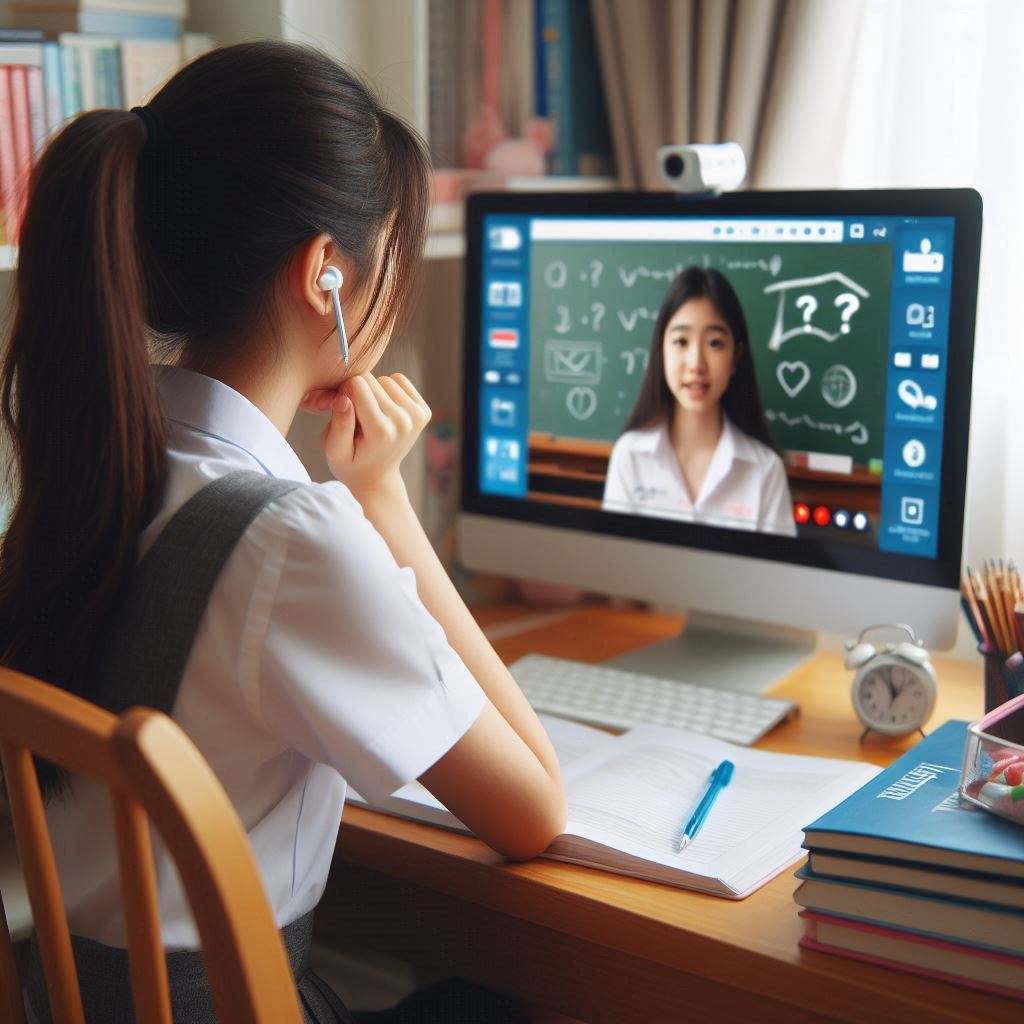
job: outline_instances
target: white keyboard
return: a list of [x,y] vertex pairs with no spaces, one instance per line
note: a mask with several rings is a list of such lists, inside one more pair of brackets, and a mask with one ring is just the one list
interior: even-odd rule
[[797,705],[791,701],[701,686],[543,655],[527,655],[509,667],[534,710],[592,724],[625,730],[638,725],[649,724],[688,729],[741,745],[751,745],[776,725],[797,711]]

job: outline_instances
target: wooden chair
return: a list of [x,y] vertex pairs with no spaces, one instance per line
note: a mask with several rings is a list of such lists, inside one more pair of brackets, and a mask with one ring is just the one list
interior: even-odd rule
[[[301,1024],[302,1017],[292,973],[241,821],[205,760],[173,720],[158,712],[134,707],[118,717],[42,681],[0,668],[0,749],[18,848],[33,913],[53,1016],[60,1024],[80,1024],[84,1019],[68,926],[32,753],[107,785],[112,794],[135,1012],[140,1023],[171,1024],[171,1014],[148,823],[151,819],[177,867],[197,925],[218,1020],[266,1024]],[[20,986],[0,902],[0,1020],[25,1024]]]

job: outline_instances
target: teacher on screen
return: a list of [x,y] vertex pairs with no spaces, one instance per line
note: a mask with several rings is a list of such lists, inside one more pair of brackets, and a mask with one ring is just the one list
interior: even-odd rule
[[689,267],[676,276],[665,295],[654,327],[648,364],[635,406],[611,454],[602,505],[610,511],[683,519],[709,525],[796,535],[785,468],[768,429],[756,383],[746,323],[739,300],[727,279],[716,270]]

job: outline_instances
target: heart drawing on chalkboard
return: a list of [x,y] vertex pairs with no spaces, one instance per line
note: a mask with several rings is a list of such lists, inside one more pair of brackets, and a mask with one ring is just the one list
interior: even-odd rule
[[807,364],[802,361],[785,361],[778,364],[776,372],[777,378],[782,388],[790,398],[794,398],[800,393],[810,380],[811,372]]

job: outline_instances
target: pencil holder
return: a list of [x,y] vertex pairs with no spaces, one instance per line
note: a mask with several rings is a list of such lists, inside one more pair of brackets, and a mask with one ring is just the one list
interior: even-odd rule
[[983,658],[984,670],[984,709],[986,714],[1005,704],[1011,695],[1008,690],[1005,672],[1005,660],[998,652],[994,652],[985,644],[980,644],[977,649]]
[[980,808],[1024,826],[1024,693],[1006,702],[969,726],[961,775],[960,792],[961,803]]

